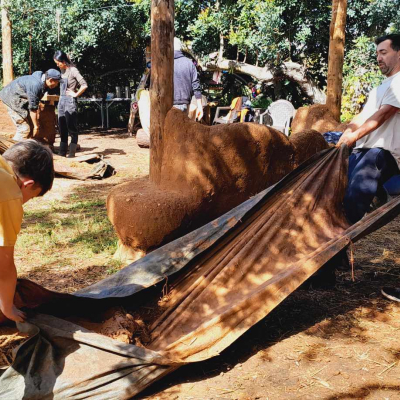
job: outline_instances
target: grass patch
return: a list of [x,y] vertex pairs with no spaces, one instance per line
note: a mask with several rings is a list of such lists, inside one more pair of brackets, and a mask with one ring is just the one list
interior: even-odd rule
[[123,265],[123,264],[121,261],[117,260],[109,260],[111,261],[107,263],[107,267],[106,271],[107,275],[111,275],[119,271]]
[[[81,265],[90,263],[92,257],[102,256],[110,260],[117,248],[117,237],[107,216],[105,201],[100,199],[88,200],[82,200],[79,195],[74,194],[68,198],[68,202],[51,202],[47,210],[32,209],[25,212],[23,225],[16,246],[16,251],[24,263],[28,262],[30,267],[38,269],[48,266],[55,266],[64,267],[69,265],[76,268]],[[82,192],[82,197],[88,195]],[[112,264],[111,269],[116,267]]]

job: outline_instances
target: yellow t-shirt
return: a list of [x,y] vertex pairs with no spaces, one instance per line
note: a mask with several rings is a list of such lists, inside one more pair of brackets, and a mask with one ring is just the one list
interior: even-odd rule
[[23,202],[22,193],[17,183],[17,179],[11,167],[4,158],[0,155],[0,246],[14,246],[21,227],[23,215]]

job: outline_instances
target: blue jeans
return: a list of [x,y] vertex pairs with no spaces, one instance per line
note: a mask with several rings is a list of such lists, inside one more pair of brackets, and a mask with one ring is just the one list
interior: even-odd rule
[[359,221],[365,214],[370,209],[370,205],[374,197],[381,191],[383,191],[383,184],[393,176],[400,173],[398,166],[396,161],[389,151],[379,148],[373,148],[371,149],[358,149],[353,151],[349,158],[348,181],[348,185],[344,200],[344,206],[346,215],[349,222],[353,224]]

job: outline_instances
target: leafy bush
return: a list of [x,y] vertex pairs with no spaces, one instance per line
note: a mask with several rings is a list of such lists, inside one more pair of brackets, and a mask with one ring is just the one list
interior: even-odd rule
[[264,95],[258,95],[252,102],[252,107],[255,108],[267,109],[272,102],[272,99],[268,97],[262,96]]
[[341,117],[342,121],[347,121],[352,119],[354,115],[358,114],[366,101],[368,94],[372,88],[379,85],[384,78],[377,66],[375,54],[375,46],[372,40],[365,36],[361,36],[354,41],[354,47],[347,54],[345,59],[344,70],[343,89]]

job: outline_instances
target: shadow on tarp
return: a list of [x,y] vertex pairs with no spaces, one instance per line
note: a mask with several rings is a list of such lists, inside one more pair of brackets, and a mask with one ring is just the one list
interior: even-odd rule
[[[173,274],[181,280],[177,285],[178,294],[171,307],[152,329],[152,333],[159,331],[148,348],[125,344],[87,330],[77,325],[49,315],[37,314],[18,327],[34,335],[18,349],[14,363],[0,378],[0,399],[62,399],[66,398],[121,399],[131,398],[162,377],[188,362],[212,357],[227,347],[242,334],[266,315],[333,256],[353,242],[384,225],[400,212],[400,199],[394,199],[349,228],[342,215],[342,203],[347,177],[347,148],[329,149],[314,156],[277,184],[245,202],[221,217],[199,229],[162,247],[106,279],[71,295],[48,291],[28,281],[20,280],[18,288],[21,304],[50,312],[54,304],[64,305],[64,312],[68,313],[68,307],[94,309],[104,301],[117,301],[128,297],[134,305],[137,297],[144,296],[157,284]],[[306,230],[310,225],[304,225],[305,212],[309,213],[309,222],[315,224],[317,235],[308,236],[308,244],[290,237],[299,233],[283,225],[277,226],[271,215],[266,214],[272,224],[270,228],[283,247],[293,244],[295,255],[298,249],[315,249],[299,257],[292,257],[285,265],[279,264],[280,271],[257,286],[232,305],[233,311],[224,303],[230,291],[235,292],[236,286],[226,288],[207,320],[182,337],[189,337],[194,331],[195,338],[189,342],[176,338],[178,328],[173,327],[174,319],[190,318],[187,311],[200,297],[195,297],[199,287],[189,286],[203,274],[201,267],[217,256],[229,263],[231,255],[223,251],[250,232],[245,230],[260,223],[261,215],[276,206],[284,221],[292,219],[296,228]],[[283,210],[290,199],[280,195],[293,196],[297,190],[303,190],[302,201],[310,204],[309,208],[296,210],[296,203]],[[244,273],[238,284],[254,285],[254,277],[258,278],[257,269],[250,274],[251,280]],[[258,254],[269,251],[279,257],[280,252],[263,245],[253,249]],[[315,217],[314,212],[318,216],[332,216],[333,227],[329,233],[323,219]],[[247,249],[241,244],[237,254],[244,250],[244,259],[251,260],[252,247]],[[313,186],[313,197],[301,188],[302,180]],[[186,326],[193,324],[193,319],[205,319],[200,307],[200,313],[191,318]],[[214,328],[220,335],[207,340],[203,340]],[[316,208],[322,200],[326,208],[321,215]],[[218,300],[217,292],[211,292],[210,302]],[[204,285],[203,280],[203,293],[216,282]],[[184,301],[194,296],[194,301],[188,305]],[[268,223],[256,229],[261,231]],[[268,257],[263,264],[272,262]],[[164,334],[173,338],[168,341]],[[244,240],[250,242],[253,236]],[[175,351],[183,347],[185,351]],[[183,360],[176,355],[184,355]],[[325,192],[330,187],[331,193]]]

